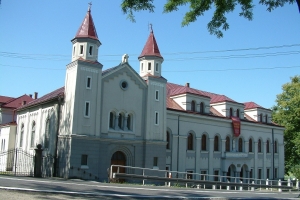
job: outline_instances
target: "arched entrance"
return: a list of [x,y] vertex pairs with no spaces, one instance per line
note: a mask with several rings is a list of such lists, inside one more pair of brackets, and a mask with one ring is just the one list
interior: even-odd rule
[[240,180],[244,182],[245,181],[247,181],[242,179],[244,178],[248,178],[247,175],[248,167],[245,163],[241,168],[240,175]]
[[[120,151],[116,151],[112,156],[111,161],[111,165],[126,165],[126,157],[124,153]],[[119,173],[125,173],[125,168],[119,168]],[[117,172],[117,168],[115,166],[112,170],[113,174],[115,172]]]
[[235,173],[236,169],[235,165],[231,164],[228,168],[227,175],[227,180],[231,182],[234,181]]

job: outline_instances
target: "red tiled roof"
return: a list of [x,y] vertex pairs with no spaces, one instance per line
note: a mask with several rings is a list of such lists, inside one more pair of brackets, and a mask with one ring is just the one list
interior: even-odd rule
[[153,33],[153,31],[151,31],[147,41],[144,47],[142,52],[138,58],[140,58],[144,56],[156,56],[162,58],[163,58],[160,53],[155,37]]
[[83,21],[76,34],[75,38],[89,38],[98,40],[98,38],[95,26],[92,18],[91,11],[90,9],[89,9]]
[[180,110],[185,110],[183,109],[172,99],[168,97],[167,96],[166,103],[167,108],[171,109]]
[[16,99],[12,97],[2,96],[0,94],[0,104],[3,103],[5,103],[11,100]]
[[250,121],[256,122],[256,120],[255,120],[251,117],[245,113],[244,114],[245,118]]
[[21,109],[31,106],[36,105],[41,103],[46,102],[50,100],[58,98],[58,96],[60,96],[64,95],[65,88],[63,87],[60,88],[43,96],[30,102],[27,104],[18,108],[18,110]]
[[221,117],[225,117],[213,107],[211,105],[210,110],[210,111],[213,115]]
[[28,103],[32,101],[33,99],[33,98],[27,95],[23,95],[19,97],[11,100],[0,107],[11,108],[15,109],[17,108],[21,106],[22,106],[23,101],[27,101],[25,102]]
[[248,109],[261,108],[266,109],[264,108],[263,107],[259,105],[254,102],[245,102],[244,105],[245,106],[244,109],[247,110]]

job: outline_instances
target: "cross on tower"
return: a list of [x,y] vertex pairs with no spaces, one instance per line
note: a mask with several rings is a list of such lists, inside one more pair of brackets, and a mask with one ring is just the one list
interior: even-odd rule
[[92,4],[92,2],[89,2],[88,4],[88,6],[89,4],[88,11],[90,11]]
[[152,23],[149,24],[150,30],[152,32],[153,32],[152,25]]

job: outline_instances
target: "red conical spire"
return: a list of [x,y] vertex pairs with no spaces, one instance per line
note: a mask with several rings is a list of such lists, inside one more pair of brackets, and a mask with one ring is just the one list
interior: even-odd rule
[[156,40],[153,33],[152,27],[151,26],[151,31],[147,41],[141,54],[138,58],[140,58],[144,56],[156,56],[162,58],[163,58],[160,53]]
[[90,5],[87,13],[83,21],[76,34],[75,38],[90,38],[98,40],[97,31],[96,33],[96,28],[95,28],[91,13],[90,7]]

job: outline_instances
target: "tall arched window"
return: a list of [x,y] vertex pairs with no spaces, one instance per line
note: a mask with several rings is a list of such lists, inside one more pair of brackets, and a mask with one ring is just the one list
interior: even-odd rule
[[187,149],[189,150],[193,150],[193,134],[191,133],[189,133],[188,138],[188,145],[187,143],[188,147]]
[[270,145],[269,142],[270,144],[269,140],[267,140],[266,145],[266,152],[269,153],[270,153],[270,147],[269,149]]
[[110,113],[109,124],[109,128],[114,128],[115,126],[115,113],[111,112]]
[[238,117],[240,117],[240,112],[238,108],[236,112],[236,117],[240,118]]
[[204,112],[204,103],[202,101],[200,104],[200,113],[203,114]]
[[46,120],[45,131],[45,137],[44,144],[44,148],[49,148],[50,138],[50,119],[48,119]]
[[196,110],[196,105],[195,101],[192,101],[191,104],[191,111],[195,112]]
[[275,141],[274,148],[274,153],[278,153],[278,149],[277,151],[278,147],[277,144],[278,146],[277,141]]
[[216,136],[214,138],[214,151],[219,151],[219,138],[220,137]]
[[118,119],[118,127],[121,129],[123,129],[123,119],[124,121],[123,116],[120,112]]
[[238,148],[239,152],[243,152],[243,142],[242,138],[239,138],[238,144],[239,142],[239,147]]
[[258,143],[258,152],[261,152],[261,140],[259,138]]
[[268,115],[266,113],[265,118],[265,123],[268,123]]
[[132,118],[130,114],[129,114],[127,118],[127,126],[128,130],[132,130]]
[[34,147],[35,135],[36,126],[35,121],[33,121],[32,126],[31,134],[31,138],[30,147]]
[[20,138],[20,142],[19,146],[22,147],[23,147],[23,143],[24,133],[24,124],[22,124],[21,127]]
[[166,141],[167,139],[166,149],[170,149],[170,134],[167,130],[166,135]]
[[260,117],[260,122],[264,121],[263,120],[263,115],[262,114],[258,115],[260,116],[259,119]]
[[253,152],[252,147],[252,138],[250,138],[249,141],[249,152]]
[[230,150],[230,139],[227,135],[226,140],[226,149],[225,149],[228,153]]
[[234,109],[230,108],[229,113],[229,117],[232,117],[233,115],[233,110]]
[[207,140],[207,138],[205,134],[203,134],[202,137],[201,141],[202,145],[201,146],[201,150],[206,151],[207,149],[207,144],[206,146]]

